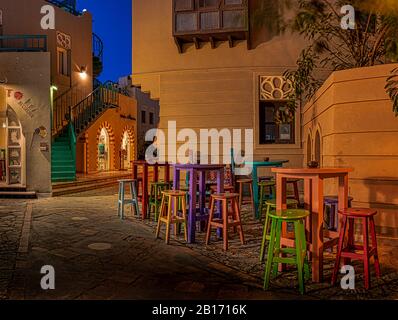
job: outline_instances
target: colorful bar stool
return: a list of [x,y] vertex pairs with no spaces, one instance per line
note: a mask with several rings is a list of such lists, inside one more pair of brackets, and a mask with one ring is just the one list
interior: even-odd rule
[[[365,287],[368,291],[370,287],[370,280],[369,261],[372,256],[374,257],[375,270],[377,278],[380,278],[381,274],[377,248],[377,242],[374,218],[378,211],[372,209],[354,208],[350,208],[339,212],[342,216],[342,227],[340,231],[338,250],[332,280],[332,284],[335,285],[337,281],[337,277],[340,267],[341,258],[345,259],[344,264],[346,265],[350,264],[351,260],[362,260],[364,264],[364,277]],[[355,221],[357,220],[361,220],[363,229],[363,245],[356,245],[354,239],[354,235]],[[345,237],[348,226],[348,230],[347,245],[344,247]],[[369,231],[370,231],[372,242],[372,246],[369,246]]]
[[[268,250],[268,256],[265,269],[264,282],[264,288],[266,291],[269,287],[271,272],[272,268],[274,276],[277,276],[278,272],[278,263],[297,265],[298,272],[299,290],[302,295],[305,291],[304,280],[309,278],[310,275],[307,257],[307,251],[305,231],[305,220],[310,214],[310,212],[306,210],[296,209],[288,209],[286,210],[272,211],[268,214],[271,221],[271,232]],[[282,229],[282,223],[289,222],[294,223],[295,235],[295,248],[281,248],[280,244]],[[286,254],[292,255],[288,257],[282,256]]]
[[[338,215],[339,215],[338,210],[338,196],[325,196],[324,199],[324,209],[325,215],[324,213],[325,224],[326,228],[333,231],[338,230],[338,222],[339,224]],[[353,199],[352,197],[349,197],[348,202],[349,200],[348,208],[351,208]]]
[[[275,190],[276,182],[274,181],[263,181],[258,183],[259,189],[259,209],[260,215],[266,207],[266,202],[267,200],[275,198],[275,194],[276,194]],[[267,193],[268,190],[268,195]]]
[[301,179],[287,179],[286,183],[288,184],[286,185],[291,185],[293,189],[294,192],[294,196],[289,198],[294,199],[299,202],[298,203],[300,206],[300,202],[299,189],[298,184],[300,180]]
[[[175,232],[182,223],[184,226],[184,231],[185,241],[188,241],[188,233],[187,218],[186,211],[187,213],[186,198],[186,192],[174,190],[168,191],[162,191],[162,200],[160,210],[160,214],[158,219],[158,223],[156,233],[156,239],[160,238],[159,237],[161,226],[162,223],[166,224],[166,233],[165,240],[166,244],[169,244],[170,238],[170,226],[174,224]],[[181,203],[181,211],[178,211]]]
[[250,194],[250,202],[254,213],[255,210],[253,192],[253,180],[249,178],[245,179],[237,179],[236,182],[239,187],[238,186],[239,194],[239,208],[241,209],[243,201],[243,197],[244,185],[248,185]]
[[[210,201],[210,211],[207,230],[206,241],[206,245],[208,245],[210,240],[211,232],[212,229],[223,229],[223,250],[226,251],[228,250],[228,231],[230,227],[237,228],[239,234],[241,243],[244,245],[244,235],[241,220],[239,204],[238,205],[239,198],[239,194],[233,193],[225,193],[221,194],[212,194]],[[215,213],[216,201],[221,201],[222,206],[221,213],[221,218],[215,217]],[[227,206],[231,205],[231,211],[230,213]]]
[[[170,189],[171,185],[170,182],[152,182],[150,186],[149,204],[148,209],[148,218],[153,211],[154,215],[155,221],[159,221],[158,220],[159,211],[162,197],[162,192]],[[154,209],[154,211],[151,210]]]
[[[264,225],[262,241],[261,249],[260,254],[260,262],[264,262],[265,250],[265,246],[267,239],[268,241],[270,240],[269,225],[269,214],[271,211],[271,209],[276,210],[277,205],[276,204],[276,199],[270,199],[265,201],[266,208],[266,212]],[[286,202],[288,209],[297,209],[298,207],[298,203],[296,200],[292,199],[287,199]]]
[[[139,213],[138,198],[136,184],[137,186],[137,180],[131,179],[125,179],[123,180],[119,180],[118,205],[118,216],[122,219],[124,219],[124,208],[126,204],[131,204],[131,211],[135,210],[135,215],[139,217]],[[125,196],[125,189],[126,185],[130,186],[131,199],[126,199]]]

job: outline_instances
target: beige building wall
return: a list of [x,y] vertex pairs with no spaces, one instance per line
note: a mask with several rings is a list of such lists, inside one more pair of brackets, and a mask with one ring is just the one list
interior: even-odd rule
[[[308,141],[311,141],[311,154],[315,158],[315,132],[320,131],[320,147],[321,161],[323,166],[353,167],[355,171],[350,175],[350,195],[354,197],[354,205],[367,207],[378,208],[377,225],[388,227],[398,227],[398,120],[392,111],[392,104],[384,88],[388,76],[395,65],[384,65],[380,66],[335,72],[327,80],[312,101],[305,106],[302,117],[303,131],[302,141],[307,159],[307,153]],[[336,193],[336,183],[330,180],[326,190],[330,193]]]
[[129,135],[130,148],[132,159],[136,159],[137,121],[137,103],[135,99],[119,94],[119,108],[109,109],[100,117],[95,122],[78,140],[77,147],[77,172],[94,173],[98,172],[98,146],[100,133],[103,127],[106,129],[110,139],[109,151],[110,161],[110,170],[117,170],[121,169],[120,153],[122,146],[123,135],[127,131]]
[[150,92],[152,98],[160,100],[160,121],[159,128],[165,130],[169,121],[177,121],[177,129],[191,128],[198,132],[203,128],[254,129],[255,141],[254,158],[261,160],[265,157],[290,160],[289,166],[297,166],[302,164],[303,160],[301,145],[300,114],[297,114],[296,145],[275,145],[259,146],[258,141],[259,76],[264,75],[281,76],[285,70],[293,68],[303,44],[302,40],[296,36],[286,35],[272,38],[249,51],[246,42],[241,42],[231,49],[227,42],[217,44],[217,48],[212,49],[209,43],[203,44],[202,48],[196,50],[193,44],[185,48],[185,53],[179,54],[172,33],[172,0],[133,0],[133,84],[141,86],[143,91]]
[[[23,135],[25,139],[25,161],[26,187],[28,191],[35,191],[39,193],[51,194],[51,113],[50,90],[50,53],[0,53],[0,79],[7,78],[7,83],[0,86],[6,93],[6,97],[5,101],[16,113],[21,123]],[[36,129],[44,126],[47,132],[47,137],[42,137],[34,133]],[[48,147],[47,151],[41,150],[41,143]],[[21,99],[17,99],[15,95],[16,91]]]
[[[3,35],[47,35],[48,45],[48,50],[51,54],[51,83],[59,87],[58,94],[60,94],[72,86],[77,86],[80,95],[83,97],[92,91],[92,17],[90,13],[86,12],[81,16],[75,16],[54,5],[55,13],[55,30],[43,30],[40,23],[43,16],[40,12],[42,6],[51,4],[43,0],[8,0],[0,2],[0,10],[2,10],[3,22]],[[59,75],[57,71],[57,32],[61,32],[71,37],[71,77]],[[84,80],[81,79],[79,73],[82,66],[87,68],[88,77]]]

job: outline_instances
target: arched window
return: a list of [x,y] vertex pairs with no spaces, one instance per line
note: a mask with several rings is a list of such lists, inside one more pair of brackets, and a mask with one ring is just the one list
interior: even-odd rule
[[98,145],[98,167],[99,171],[109,171],[110,169],[110,162],[109,151],[110,147],[109,144],[110,140],[108,130],[107,132],[106,128],[102,128],[99,138]]
[[319,130],[317,130],[315,137],[315,159],[321,166],[322,161],[321,146],[321,138]]
[[307,142],[307,159],[306,157],[307,162],[311,161],[312,159],[312,140],[310,132],[308,135]]

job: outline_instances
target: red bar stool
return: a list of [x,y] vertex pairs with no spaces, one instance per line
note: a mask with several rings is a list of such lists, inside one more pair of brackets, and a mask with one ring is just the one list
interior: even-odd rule
[[[208,245],[210,241],[211,231],[213,229],[219,229],[219,228],[223,230],[223,247],[224,251],[228,251],[228,230],[232,227],[238,229],[239,234],[242,245],[245,245],[244,235],[241,220],[239,204],[238,203],[239,199],[239,195],[234,193],[225,193],[221,194],[212,194],[210,202],[210,210],[207,230],[206,239],[206,245]],[[215,217],[216,201],[220,201],[222,204],[222,211],[220,217]],[[231,206],[231,211],[229,211],[229,203]]]
[[[378,257],[376,233],[375,228],[374,217],[377,213],[377,211],[372,209],[354,208],[350,208],[339,212],[342,216],[342,227],[340,231],[338,250],[332,280],[332,284],[335,285],[337,280],[337,275],[339,271],[341,258],[343,258],[345,264],[349,264],[351,260],[362,260],[364,263],[364,274],[365,288],[369,290],[370,284],[369,259],[373,256],[374,260],[376,275],[379,279],[381,273],[380,270],[380,266]],[[363,227],[363,245],[356,245],[354,242],[354,228],[356,219],[361,219]],[[345,234],[348,227],[347,245],[344,247]],[[369,246],[369,237],[368,230],[370,230],[372,241],[372,247]],[[363,251],[363,253],[359,253],[356,251]]]

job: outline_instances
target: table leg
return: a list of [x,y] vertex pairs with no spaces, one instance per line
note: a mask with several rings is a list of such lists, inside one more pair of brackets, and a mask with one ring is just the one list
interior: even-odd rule
[[312,249],[312,254],[313,268],[312,277],[314,282],[321,282],[323,278],[323,223],[324,219],[323,208],[323,178],[317,177],[312,180]]
[[[200,171],[199,180],[199,199],[200,215],[204,215],[205,214],[206,200],[206,172],[204,171]],[[205,221],[201,220],[200,225],[201,231],[204,231],[205,225]]]
[[174,167],[173,176],[173,189],[175,190],[179,190],[180,186],[180,170],[178,170],[175,168]]
[[[221,169],[217,171],[217,193],[224,193],[224,169]],[[217,207],[218,213],[220,218],[222,218],[222,205],[221,201],[217,201]],[[217,235],[220,239],[222,236],[222,229],[217,229]]]
[[[344,175],[339,177],[338,196],[338,210],[343,210],[349,207],[348,199],[349,190],[348,181],[348,173]],[[341,229],[341,222],[339,226]]]
[[[307,210],[311,213],[311,207],[312,209],[311,201],[312,203],[311,194],[312,196],[311,189],[311,179],[306,178],[308,179],[304,179],[304,209]],[[312,236],[311,232],[312,228],[312,224],[311,215],[307,218],[306,224],[307,238],[307,243],[311,243],[312,239]]]
[[189,212],[188,223],[188,243],[194,243],[195,241],[196,223],[196,205],[197,183],[197,172],[193,169],[189,171],[190,173],[190,184],[189,188],[190,198]]
[[154,168],[154,176],[153,180],[154,182],[158,182],[159,178],[159,168],[157,164],[155,164],[153,168]]
[[171,165],[167,164],[165,166],[165,182],[168,183],[170,182],[170,166]]
[[142,215],[143,219],[146,219],[147,214],[148,198],[148,165],[145,163],[143,166],[143,181],[142,186],[143,184],[142,197]]
[[136,164],[133,164],[133,179],[137,179],[138,177],[138,169]]
[[258,219],[260,218],[259,207],[259,202],[258,193],[259,195],[258,186],[258,168],[255,164],[253,167],[252,175],[253,181],[253,190],[254,196],[253,194],[254,202],[254,215],[256,219]]

